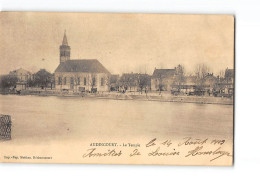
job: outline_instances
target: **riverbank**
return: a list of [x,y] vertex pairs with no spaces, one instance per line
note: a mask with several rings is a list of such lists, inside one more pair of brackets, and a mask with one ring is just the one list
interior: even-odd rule
[[210,104],[212,104],[233,105],[233,99],[229,98],[222,97],[202,96],[175,96],[168,93],[164,92],[160,94],[158,92],[154,93],[153,92],[146,94],[144,93],[142,94],[134,92],[121,93],[117,92],[103,92],[91,93],[69,92],[63,92],[52,90],[23,90],[19,94],[12,92],[0,92],[2,94],[15,94],[23,96],[26,95],[47,96],[69,97],[73,97],[94,98],[103,99],[124,100],[128,100],[147,101],[151,101],[172,102],[189,103]]

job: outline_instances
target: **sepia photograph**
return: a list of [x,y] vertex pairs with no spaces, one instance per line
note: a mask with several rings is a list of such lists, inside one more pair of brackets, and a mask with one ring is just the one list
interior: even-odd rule
[[0,141],[0,163],[56,163],[111,164],[174,165],[233,166],[234,96],[235,89],[234,44],[234,15],[197,15],[122,13],[85,13],[51,12],[0,12],[0,19]]

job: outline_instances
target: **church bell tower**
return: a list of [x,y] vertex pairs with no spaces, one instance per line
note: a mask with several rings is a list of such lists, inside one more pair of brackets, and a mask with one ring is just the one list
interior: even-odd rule
[[70,46],[68,44],[66,34],[66,30],[65,30],[63,39],[62,44],[61,46],[60,44],[60,63],[64,63],[65,61],[70,60]]

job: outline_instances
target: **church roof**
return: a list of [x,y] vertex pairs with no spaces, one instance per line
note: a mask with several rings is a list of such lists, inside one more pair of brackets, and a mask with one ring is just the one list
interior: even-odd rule
[[96,73],[105,73],[110,74],[110,72],[96,59],[81,59],[79,60],[68,60],[64,62],[59,64],[60,65],[56,68],[55,72],[79,72]]
[[159,78],[172,76],[176,75],[176,69],[155,69],[152,76],[154,78]]

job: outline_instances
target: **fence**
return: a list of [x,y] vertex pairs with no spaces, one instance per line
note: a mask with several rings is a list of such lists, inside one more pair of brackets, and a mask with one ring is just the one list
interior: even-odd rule
[[12,123],[11,120],[11,116],[7,115],[4,115],[0,114],[0,140],[10,140],[11,138],[11,127]]

